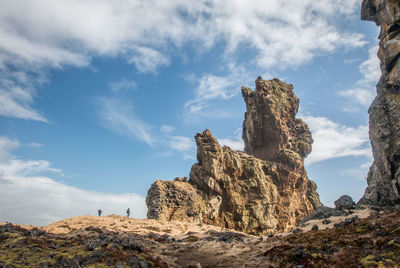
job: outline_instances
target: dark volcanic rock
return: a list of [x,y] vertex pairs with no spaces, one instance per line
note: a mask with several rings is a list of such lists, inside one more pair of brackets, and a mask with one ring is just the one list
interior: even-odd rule
[[381,29],[379,36],[380,41],[379,46],[378,56],[381,62],[381,68],[382,74],[377,86],[377,95],[369,109],[369,133],[373,152],[374,160],[367,177],[368,186],[363,197],[359,203],[377,206],[394,206],[400,204],[400,60],[400,6],[399,1],[385,0],[363,0],[362,4],[361,17],[364,20],[374,21]]
[[351,197],[347,195],[344,195],[342,196],[334,202],[336,209],[354,209],[355,203]]

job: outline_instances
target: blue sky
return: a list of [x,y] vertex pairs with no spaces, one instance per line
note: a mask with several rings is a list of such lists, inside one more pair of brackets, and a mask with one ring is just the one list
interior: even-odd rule
[[375,94],[375,85],[380,75],[379,62],[376,56],[378,28],[374,24],[359,21],[359,0],[317,1],[310,0],[232,1],[111,1],[101,0],[63,1],[0,1],[0,220],[28,224],[44,224],[67,217],[94,213],[101,207],[105,214],[122,214],[129,206],[134,217],[144,218],[146,213],[144,199],[149,186],[157,179],[172,179],[178,176],[188,176],[191,165],[195,162],[196,150],[193,136],[208,127],[222,144],[242,149],[241,130],[245,105],[239,90],[242,85],[254,88],[254,81],[260,74],[265,80],[276,77],[293,84],[301,103],[299,115],[308,123],[314,137],[313,152],[305,159],[309,178],[317,183],[322,202],[330,206],[341,194],[349,194],[358,200],[366,187],[365,177],[372,161],[368,135],[368,107]]

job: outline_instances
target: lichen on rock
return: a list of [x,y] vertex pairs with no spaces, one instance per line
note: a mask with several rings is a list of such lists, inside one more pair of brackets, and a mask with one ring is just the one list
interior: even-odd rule
[[400,2],[387,0],[363,0],[362,4],[361,17],[364,20],[374,21],[381,29],[379,36],[380,41],[379,46],[378,57],[381,62],[381,68],[382,74],[377,86],[377,95],[369,109],[369,133],[373,152],[374,160],[367,177],[368,186],[363,197],[359,203],[377,206],[393,206],[400,205],[400,63],[399,59],[400,55]]
[[167,220],[177,220],[196,221],[233,229],[253,234],[262,234],[288,230],[295,226],[297,222],[313,211],[320,203],[315,183],[308,180],[304,166],[304,158],[311,150],[312,137],[307,125],[301,120],[295,118],[299,102],[298,98],[294,95],[292,86],[276,79],[268,81],[257,78],[255,91],[242,86],[242,91],[247,108],[243,125],[243,136],[246,144],[245,152],[235,151],[226,146],[220,146],[217,140],[208,129],[195,136],[197,148],[197,162],[193,165],[187,182],[181,180],[169,181],[156,181],[149,190],[146,200],[148,208],[148,218]]

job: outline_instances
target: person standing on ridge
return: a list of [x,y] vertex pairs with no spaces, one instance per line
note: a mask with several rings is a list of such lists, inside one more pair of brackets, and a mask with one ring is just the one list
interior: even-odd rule
[[98,211],[98,216],[100,217],[102,213],[102,210],[100,208]]
[[130,208],[128,208],[126,212],[127,214],[127,218],[129,218],[130,214]]

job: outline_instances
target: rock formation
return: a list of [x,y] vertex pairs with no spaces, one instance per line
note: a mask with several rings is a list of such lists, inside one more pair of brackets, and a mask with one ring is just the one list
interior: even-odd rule
[[299,99],[295,96],[292,85],[282,82],[277,79],[265,81],[259,77],[256,81],[256,89],[254,91],[246,87],[242,87],[242,94],[246,103],[247,110],[245,114],[245,119],[243,123],[243,132],[242,136],[245,144],[245,152],[256,157],[267,161],[280,162],[287,160],[285,155],[296,156],[295,158],[289,157],[290,160],[297,160],[294,162],[301,162],[311,151],[311,145],[313,141],[307,125],[300,119],[294,118],[298,111]]
[[377,86],[377,95],[369,109],[369,133],[373,152],[374,160],[367,177],[368,186],[363,197],[360,201],[360,204],[365,204],[381,206],[395,206],[400,204],[400,63],[399,59],[400,55],[400,2],[392,0],[363,0],[362,4],[361,17],[364,20],[374,21],[381,29],[379,36],[380,41],[379,46],[378,56],[381,62],[381,68],[382,74]]
[[189,181],[179,178],[174,181],[156,181],[149,190],[146,199],[148,210],[148,218],[167,220],[182,220],[206,223],[254,234],[271,233],[291,229],[299,221],[320,205],[315,183],[307,179],[303,158],[311,151],[311,135],[305,123],[295,117],[299,103],[298,98],[294,95],[292,86],[276,79],[267,82],[258,77],[255,91],[244,87],[241,89],[248,109],[245,115],[243,134],[246,146],[245,152],[235,151],[226,146],[221,147],[209,130],[195,136],[197,147],[197,162],[191,168]]

